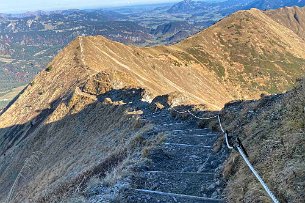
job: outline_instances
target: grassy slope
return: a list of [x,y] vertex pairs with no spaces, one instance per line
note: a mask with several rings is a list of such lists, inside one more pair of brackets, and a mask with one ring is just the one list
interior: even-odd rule
[[290,29],[303,39],[305,39],[305,19],[304,21],[305,15],[305,7],[299,7],[295,6],[297,7],[285,7],[280,9],[274,10],[268,10],[264,12],[266,14],[277,22],[281,24]]
[[[44,113],[29,123],[5,129],[1,129],[0,133],[12,136],[18,139],[15,144],[19,143],[17,147],[10,150],[3,154],[4,146],[7,146],[14,141],[9,138],[5,139],[1,138],[0,159],[1,164],[0,169],[0,201],[4,202],[13,183],[16,179],[18,173],[24,164],[26,159],[36,153],[38,158],[24,170],[21,178],[17,180],[12,196],[15,200],[11,202],[22,202],[30,199],[35,202],[57,202],[57,198],[64,199],[66,195],[70,195],[78,192],[78,187],[92,177],[103,177],[115,167],[125,162],[145,145],[140,135],[150,129],[150,126],[145,124],[138,120],[136,115],[131,114],[128,105],[117,104],[109,102],[101,103],[94,100],[92,96],[77,91],[66,101],[61,103],[57,108],[36,131],[31,131],[30,126],[39,124],[39,119]],[[22,145],[20,141],[29,134],[18,135],[17,127],[20,131],[31,133],[31,134]],[[116,181],[116,177],[108,178],[107,182]],[[15,129],[14,133],[10,132],[11,128]]]
[[[295,89],[280,95],[268,96],[256,101],[247,101],[234,103],[227,105],[222,112],[225,127],[231,135],[236,135],[240,137],[250,156],[250,160],[280,200],[280,202],[304,202],[305,200],[303,193],[305,189],[304,181],[305,173],[304,171],[305,167],[305,116],[304,112],[305,94],[305,80],[301,80]],[[255,179],[236,152],[233,152],[227,163],[224,174],[229,180],[227,187],[227,195],[230,202],[269,202],[268,197],[256,179]]]
[[[189,103],[205,103],[212,109],[222,108],[224,104],[234,99],[248,99],[259,98],[260,93],[278,93],[291,88],[297,78],[305,73],[305,42],[291,30],[273,20],[261,11],[254,9],[249,11],[240,11],[226,18],[207,29],[175,45],[143,48],[128,46],[108,40],[102,37],[86,37],[74,40],[66,49],[64,53],[79,49],[79,41],[82,41],[82,57],[86,67],[97,72],[102,71],[115,70],[125,73],[138,83],[138,85],[151,91],[154,96],[176,91],[180,91],[189,97]],[[67,67],[72,67],[68,60],[73,57],[64,57],[65,66],[60,66],[63,70],[59,70],[58,59],[50,63],[56,68],[55,74],[49,73],[55,77],[59,71],[66,72]],[[43,87],[45,91],[52,92]],[[42,72],[38,78],[42,77]]]
[[290,30],[274,21],[262,12],[252,8],[250,11],[241,11],[234,14],[196,35],[178,44],[181,49],[188,46],[187,52],[201,63],[206,65],[211,71],[215,72],[218,77],[231,93],[236,97],[248,99],[258,96],[261,92],[274,93],[282,92],[293,86],[296,78],[304,74],[305,66],[304,49],[299,45],[303,43],[301,39],[294,33]]
[[[141,86],[149,89],[156,94],[160,94],[178,89],[194,97],[205,95],[204,99],[209,97],[210,101],[224,99],[218,102],[224,104],[230,98],[223,95],[219,96],[226,88],[218,84],[223,80],[228,84],[228,88],[235,87],[232,78],[242,74],[234,72],[243,61],[237,64],[240,57],[236,59],[235,65],[228,69],[229,65],[224,60],[231,52],[225,52],[223,46],[211,46],[222,41],[217,34],[227,25],[228,20],[233,23],[244,17],[236,15],[185,42],[169,47],[142,48],[128,47],[118,43],[111,42],[101,37],[92,37],[80,38],[74,41],[57,56],[51,64],[53,68],[40,73],[19,98],[5,113],[1,115],[0,143],[1,181],[0,197],[4,197],[27,157],[30,157],[33,151],[42,151],[43,155],[38,165],[43,167],[31,170],[40,175],[30,177],[31,186],[27,188],[27,183],[18,183],[32,193],[48,196],[51,191],[60,194],[65,194],[69,188],[76,189],[70,185],[76,186],[86,174],[92,174],[97,168],[104,172],[103,165],[109,154],[110,161],[112,154],[117,152],[112,147],[128,148],[128,140],[133,138],[138,130],[133,127],[135,120],[126,118],[124,113],[125,109],[104,105],[95,101],[95,95],[100,95],[112,89],[119,89],[128,86]],[[280,103],[270,101],[266,104],[258,102],[249,102],[230,110],[230,114],[225,110],[224,114],[226,125],[231,132],[238,125],[236,132],[240,134],[243,139],[248,137],[254,139],[245,139],[245,145],[249,150],[255,164],[264,174],[269,172],[271,176],[276,175],[268,168],[255,163],[256,153],[265,153],[262,164],[271,162],[268,151],[255,151],[253,147],[263,146],[267,143],[262,132],[267,132],[276,137],[280,131],[285,141],[292,146],[294,142],[301,143],[302,139],[295,135],[294,139],[288,139],[283,135],[299,132],[302,128],[297,119],[292,119],[293,114],[298,118],[302,118],[304,100],[299,104],[295,98],[291,100],[289,96],[278,96]],[[256,11],[243,13],[251,17],[255,16],[256,20],[251,19],[250,24],[260,25],[265,19],[273,26],[270,31],[268,24],[263,24],[265,29],[284,44],[291,48],[291,52],[281,45],[275,45],[270,52],[275,51],[275,55],[284,58],[293,51],[292,64],[299,57],[305,58],[304,49],[298,49],[304,45],[303,41],[297,42],[294,34],[286,28],[283,33],[276,33],[282,29],[264,15]],[[247,169],[237,165],[231,184],[235,184],[244,178],[252,184],[256,182],[249,176],[243,177]],[[286,81],[291,77],[296,78],[303,65],[302,61],[294,68],[286,68],[282,78],[274,77]],[[262,53],[263,48],[270,46],[269,39],[262,38],[267,34],[262,34],[258,44],[254,39],[251,43],[262,46],[256,47],[255,54]],[[287,154],[293,155],[301,150],[296,145],[287,149]],[[249,107],[257,109],[256,117],[247,116]],[[233,47],[231,57],[244,53],[244,48],[239,48],[236,54]],[[289,160],[280,158],[276,169],[280,171],[282,166],[286,169],[281,160]],[[202,48],[208,48],[209,53],[201,57]],[[253,190],[245,190],[250,199],[255,197],[249,193]],[[238,35],[239,26],[235,25],[234,33]],[[241,195],[235,199],[241,198],[244,192],[229,193]],[[219,63],[226,64],[224,73]],[[286,74],[293,70],[297,72],[292,76]],[[281,117],[274,117],[273,110],[277,112]],[[238,122],[237,117],[249,119]],[[227,75],[230,71],[235,74],[231,78]],[[183,55],[182,59],[175,57],[178,53]],[[225,77],[220,79],[216,77],[217,73]],[[253,135],[261,135],[257,141]],[[291,198],[297,198],[291,190]],[[273,71],[268,77],[273,80]],[[241,71],[248,70],[243,65]],[[246,85],[253,80],[245,80]],[[287,95],[295,96],[293,91]],[[303,156],[297,154],[296,160]],[[240,32],[247,31],[246,26]],[[194,54],[183,54],[194,51]],[[231,187],[236,191],[239,187]],[[303,94],[301,89],[298,94]],[[281,193],[280,188],[276,193]],[[36,199],[42,198],[35,195]],[[245,25],[249,25],[246,19]],[[196,47],[200,42],[200,48]],[[262,70],[268,66],[262,66]],[[251,70],[253,74],[257,70]],[[259,94],[255,88],[255,94]],[[274,127],[280,127],[281,131]],[[48,185],[49,189],[43,189]],[[248,48],[245,53],[252,49]],[[287,115],[291,116],[284,119]]]

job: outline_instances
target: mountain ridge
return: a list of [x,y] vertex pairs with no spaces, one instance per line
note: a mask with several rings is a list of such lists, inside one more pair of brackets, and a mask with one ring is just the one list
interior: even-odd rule
[[301,6],[305,6],[305,1],[303,0],[281,0],[277,1],[263,0],[230,0],[219,2],[208,2],[202,1],[184,0],[173,5],[168,11],[170,13],[194,13],[204,12],[205,9],[214,9],[218,7],[220,7],[218,11],[218,12],[222,13],[226,15],[231,14],[239,10],[246,10],[254,8],[261,9],[259,10],[277,9],[282,7]]
[[277,22],[286,27],[290,29],[303,39],[305,39],[305,33],[304,35],[305,25],[304,19],[305,13],[305,7],[300,7],[296,6],[294,7],[285,7],[280,9],[274,10],[269,10],[264,12],[264,13]]
[[[132,46],[127,46],[120,43],[111,41],[103,37],[79,37],[61,52],[49,65],[50,69],[39,74],[24,94],[19,100],[23,98],[34,98],[29,94],[34,91],[40,98],[39,93],[55,91],[51,98],[58,98],[58,95],[65,94],[58,85],[61,84],[66,90],[74,86],[67,83],[63,84],[61,79],[56,85],[57,89],[49,86],[53,84],[54,78],[71,78],[80,86],[82,80],[88,80],[89,75],[95,75],[99,72],[109,73],[116,71],[127,78],[119,87],[129,86],[145,88],[154,96],[165,94],[177,91],[186,95],[191,103],[203,103],[212,109],[218,109],[231,100],[246,98],[258,98],[260,94],[270,91],[279,92],[288,88],[300,74],[304,74],[305,54],[304,41],[289,29],[275,22],[262,12],[256,9],[252,9],[248,11],[240,11],[228,17],[211,27],[179,43],[169,46],[158,46],[150,48],[143,48]],[[48,98],[44,103],[50,103],[50,95],[41,94],[41,97]],[[36,84],[47,84],[37,88]],[[70,67],[67,72],[63,72],[66,68]],[[250,87],[253,83],[258,87]],[[12,113],[17,110],[7,110]],[[4,112],[3,116],[11,113]],[[75,78],[68,76],[75,74]],[[125,80],[120,76],[120,80]],[[45,90],[36,90],[40,88]],[[28,101],[24,103],[32,103]]]
[[30,192],[35,202],[44,202],[54,198],[64,198],[63,194],[79,191],[76,187],[95,175],[103,176],[130,156],[140,157],[149,151],[151,143],[162,142],[149,140],[142,136],[145,131],[151,137],[151,126],[138,116],[147,113],[153,117],[153,112],[173,106],[189,105],[206,110],[219,110],[228,102],[238,99],[257,99],[263,94],[283,92],[292,87],[296,79],[305,73],[305,41],[290,29],[272,19],[261,10],[253,9],[235,13],[207,29],[185,40],[170,46],[143,47],[129,46],[109,40],[101,36],[78,37],[60,52],[48,65],[0,115],[0,162],[0,202],[4,198],[25,161],[35,152],[44,151],[42,159],[30,172],[34,174],[28,181],[19,184],[21,197],[29,197]]
[[[5,91],[9,91],[17,87],[24,86],[33,79],[35,75],[45,67],[58,52],[61,49],[77,36],[81,36],[102,35],[113,40],[122,42],[126,44],[135,44],[143,46],[161,44],[173,44],[186,38],[213,24],[228,15],[239,10],[249,9],[255,7],[263,9],[268,8],[253,5],[249,5],[250,0],[230,1],[223,2],[211,2],[207,3],[188,1],[190,4],[194,4],[192,12],[176,12],[168,13],[167,10],[170,9],[170,4],[150,7],[115,8],[111,9],[85,10],[68,10],[44,12],[40,11],[9,15],[0,14],[1,18],[0,23],[1,30],[0,35],[0,92]],[[271,1],[266,1],[270,8],[275,8],[281,5],[302,5],[300,2],[292,0],[285,4],[270,4]],[[8,103],[3,100],[0,104],[0,110]],[[301,29],[299,34],[303,33]]]

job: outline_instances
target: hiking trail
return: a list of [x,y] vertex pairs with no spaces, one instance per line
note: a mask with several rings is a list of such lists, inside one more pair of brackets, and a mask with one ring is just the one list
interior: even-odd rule
[[200,203],[225,202],[222,192],[224,187],[224,183],[221,177],[222,166],[228,154],[228,150],[224,147],[217,154],[213,150],[213,145],[220,134],[209,129],[204,129],[198,128],[195,122],[178,120],[172,117],[169,110],[162,110],[162,111],[143,116],[143,118],[154,124],[154,132],[165,136],[164,142],[152,150],[148,156],[150,163],[145,170],[137,172],[132,178],[132,188],[124,191],[121,202],[140,203],[153,203],[157,202],[176,203]]

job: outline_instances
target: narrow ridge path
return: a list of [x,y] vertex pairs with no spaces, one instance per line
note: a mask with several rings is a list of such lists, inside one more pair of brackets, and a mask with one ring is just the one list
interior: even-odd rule
[[198,128],[195,122],[190,122],[177,120],[171,116],[169,110],[163,110],[159,112],[144,116],[143,119],[147,120],[155,125],[153,132],[164,135],[164,142],[158,146],[149,151],[147,157],[149,161],[147,168],[143,171],[137,172],[132,178],[132,188],[125,191],[123,196],[124,202],[135,203],[193,203],[203,203],[225,202],[223,195],[224,182],[220,175],[223,164],[228,154],[225,148],[217,153],[213,151],[213,145],[219,135],[211,130]]

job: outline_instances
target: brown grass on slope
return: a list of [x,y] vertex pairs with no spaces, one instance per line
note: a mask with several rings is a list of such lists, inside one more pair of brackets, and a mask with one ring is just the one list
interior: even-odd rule
[[264,13],[274,20],[275,21],[286,27],[290,29],[303,39],[305,39],[305,7],[299,7],[295,6],[297,7],[285,7],[280,9],[274,10],[265,11]]
[[[293,202],[300,203],[305,201],[305,178],[305,115],[304,111],[305,97],[305,80],[301,80],[295,89],[280,95],[268,96],[256,101],[242,101],[226,105],[222,113],[225,128],[230,134],[239,136],[248,152],[250,160],[281,202]],[[233,152],[227,162],[227,166],[224,174],[229,181],[227,187],[227,195],[229,202],[271,202],[264,190],[237,153]]]
[[[29,174],[28,182],[19,183],[24,190],[19,190],[20,195],[31,194],[30,199],[43,201],[51,196],[69,193],[87,174],[107,173],[110,161],[118,165],[125,157],[129,139],[133,139],[139,129],[133,125],[138,121],[125,113],[126,108],[121,101],[100,103],[100,96],[112,90],[121,90],[141,87],[147,91],[143,99],[150,101],[154,96],[177,92],[185,96],[187,104],[205,103],[210,109],[219,109],[227,102],[235,98],[255,98],[261,93],[282,91],[290,87],[294,80],[304,73],[305,55],[305,42],[289,29],[277,23],[259,10],[251,10],[236,13],[197,35],[175,45],[146,48],[133,47],[110,41],[102,37],[78,37],[53,60],[45,71],[41,72],[8,109],[0,115],[0,197],[4,198],[27,157],[30,157],[33,151],[43,151],[44,155],[38,167],[31,170],[35,175]],[[262,123],[274,119],[269,107],[257,117],[258,128],[251,128],[253,123],[245,128],[238,128],[243,133],[243,138],[259,134],[260,127],[269,128],[269,123]],[[232,120],[233,116],[226,115],[226,119],[233,122],[232,126],[239,126],[238,119]],[[283,135],[287,143],[301,141],[297,136],[289,139]],[[279,115],[287,115],[295,106],[291,104],[291,108],[284,111],[278,110]],[[300,127],[296,120],[288,125],[288,120],[283,126],[296,126]],[[254,146],[249,138],[249,150],[253,155],[256,151],[250,146]],[[255,164],[265,174],[270,170]],[[285,198],[295,197],[295,193],[291,191]],[[291,100],[287,99],[282,102],[288,105]],[[282,130],[289,135],[294,131]],[[274,134],[281,131],[270,129]],[[267,158],[261,161],[272,162]],[[112,147],[118,145],[118,151]],[[247,170],[241,167],[235,170]],[[288,154],[293,154],[288,147]],[[265,145],[258,140],[257,144]],[[270,148],[266,147],[265,155]],[[292,148],[298,152],[300,148]],[[246,111],[242,116],[248,116]],[[146,129],[140,126],[140,131]],[[278,124],[274,121],[271,126]],[[241,180],[236,176],[236,181]],[[270,177],[276,174],[270,173]],[[231,193],[238,195],[243,193]],[[244,193],[248,197],[250,193]],[[277,193],[281,193],[280,188]]]
[[[138,120],[136,115],[128,115],[129,107],[124,105],[96,102],[91,98],[84,95],[78,90],[66,101],[62,102],[53,114],[52,112],[43,124],[33,130],[29,136],[22,142],[15,143],[13,147],[0,156],[0,203],[5,200],[10,189],[26,159],[31,156],[33,152],[39,151],[41,154],[40,159],[28,170],[23,170],[21,178],[18,179],[10,202],[22,202],[26,201],[35,202],[56,202],[61,199],[72,194],[89,179],[94,176],[103,177],[110,171],[130,156],[137,152],[141,146],[145,144],[138,143],[137,138],[143,133],[150,129],[150,126]],[[5,135],[14,137],[19,135],[14,134],[27,129],[27,124],[17,126],[13,126],[7,129],[1,129],[0,133],[6,133]],[[61,118],[57,116],[65,114],[65,116]],[[3,152],[3,144],[0,151]],[[15,131],[17,127],[20,131]]]

